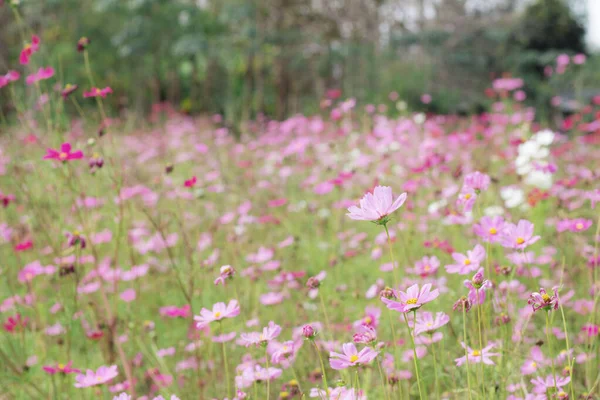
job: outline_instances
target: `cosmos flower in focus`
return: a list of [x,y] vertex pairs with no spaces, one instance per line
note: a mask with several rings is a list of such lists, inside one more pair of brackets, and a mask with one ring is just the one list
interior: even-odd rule
[[194,320],[197,321],[196,327],[200,330],[212,322],[216,321],[220,321],[225,318],[233,318],[239,314],[240,308],[237,300],[232,300],[226,305],[222,302],[216,303],[213,307],[212,311],[202,307],[202,309],[199,316],[194,316]]
[[391,187],[381,186],[374,187],[373,193],[368,193],[360,200],[359,207],[355,206],[349,207],[347,215],[354,220],[358,220],[371,221],[383,225],[389,222],[389,215],[403,205],[407,197],[407,192],[403,193],[394,200]]
[[439,289],[431,290],[432,285],[429,283],[422,286],[420,290],[417,284],[413,285],[407,289],[406,293],[401,291],[394,293],[396,298],[401,301],[398,301],[384,297],[380,297],[389,309],[405,313],[419,308],[423,305],[436,299],[439,295]]
[[368,364],[376,358],[379,353],[368,346],[364,348],[359,352],[358,352],[354,343],[346,343],[342,345],[342,353],[330,352],[330,364],[332,369],[336,370],[340,370],[361,365]]

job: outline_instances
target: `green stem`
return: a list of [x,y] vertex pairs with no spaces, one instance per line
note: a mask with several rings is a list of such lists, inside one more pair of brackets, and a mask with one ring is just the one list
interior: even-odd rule
[[267,351],[267,347],[265,345],[265,355],[267,374],[267,400],[270,400],[270,381],[271,379],[269,377],[269,356]]
[[[228,363],[226,349],[226,342],[222,340],[222,348],[223,362],[226,376],[227,388],[227,393],[230,398],[232,396],[231,391],[230,380]],[[223,323],[219,322],[220,329],[220,333],[223,334],[223,329],[222,324]]]
[[563,324],[564,334],[565,332],[566,345],[568,361],[569,369],[570,384],[571,398],[575,399],[573,384],[573,375],[572,377],[573,372],[573,368],[574,364],[571,359],[570,348],[567,328],[566,321],[562,304],[560,304],[560,308]]
[[467,336],[466,321],[466,310],[463,304],[463,332],[464,336],[465,354],[466,361],[467,375],[467,379],[469,398],[471,400],[472,398],[471,387],[470,378],[468,352]]
[[412,332],[411,331],[406,314],[407,313],[403,313],[404,319],[407,327],[409,331],[409,335],[411,339],[413,354],[413,360],[418,387],[419,393],[419,397],[421,400],[423,399],[420,376],[419,371],[417,354],[416,350],[416,346],[414,338],[414,329],[416,325],[416,311],[414,311],[414,320]]
[[550,320],[549,315],[550,317],[550,311],[547,311],[546,318],[546,336],[549,348],[551,362],[552,372],[555,387],[556,389],[556,374],[554,360],[554,353],[553,349],[552,342],[550,339]]
[[435,385],[436,395],[437,399],[440,399],[439,387],[438,378],[438,374],[437,359],[435,351],[435,343],[432,343],[431,346],[432,354],[434,362],[434,373]]
[[[480,351],[484,350],[483,349],[483,343],[482,334],[481,321],[482,319],[481,314],[481,309],[482,305],[478,303],[477,308],[478,329],[479,341]],[[480,374],[482,393],[484,399],[486,397],[486,393],[484,379],[484,375],[483,362],[480,362]],[[476,301],[479,302],[479,289],[476,289]]]
[[398,272],[397,267],[400,265],[396,266],[392,243],[388,228],[387,229],[387,224],[383,225],[387,236],[389,252],[392,265],[392,269],[394,278],[394,283],[396,286],[399,284],[400,280],[398,276]]
[[320,351],[315,341],[311,339],[310,341],[312,342],[316,350],[321,366],[322,377],[322,381],[324,385],[324,390],[327,395],[329,392],[329,388],[327,380],[325,367],[323,361]]

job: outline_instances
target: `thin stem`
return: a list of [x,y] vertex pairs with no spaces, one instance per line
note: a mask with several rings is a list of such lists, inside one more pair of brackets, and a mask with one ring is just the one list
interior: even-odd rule
[[470,380],[469,365],[469,360],[467,336],[466,321],[466,310],[464,306],[463,307],[463,327],[465,354],[467,373],[467,379],[469,398],[470,400],[472,399],[471,388]]
[[[226,376],[227,388],[227,392],[228,396],[231,396],[230,378],[226,351],[226,346],[225,341],[222,341],[222,348],[223,362]],[[220,333],[223,334],[223,329],[222,324],[223,323],[219,322],[220,329]],[[268,370],[268,365],[267,368]]]
[[573,368],[574,364],[571,359],[570,348],[567,328],[566,321],[562,304],[560,304],[560,308],[563,324],[564,334],[565,332],[566,345],[568,361],[569,369],[570,384],[571,398],[575,399],[573,384],[573,375],[572,377],[573,372]]
[[[478,329],[479,341],[480,351],[484,350],[483,349],[483,341],[482,336],[481,319],[482,321],[481,312],[481,304],[478,304],[477,309]],[[480,362],[480,374],[482,393],[484,399],[486,397],[486,393],[484,379],[484,375],[483,362]],[[479,301],[479,289],[476,289],[476,297],[478,303]]]
[[320,361],[322,374],[322,381],[324,385],[324,390],[327,395],[329,392],[329,388],[327,380],[325,368],[321,354],[319,349],[315,341],[314,340],[310,340],[313,344],[316,350],[318,357]]
[[400,280],[398,276],[397,266],[395,260],[392,243],[388,228],[386,223],[384,226],[384,228],[387,236],[389,252],[392,265],[392,269],[394,278],[394,283],[396,286],[399,284]]
[[328,334],[331,335],[332,330],[331,327],[326,309],[322,294],[320,289],[318,289],[318,294],[322,311],[324,315],[325,320],[327,329],[328,330]]
[[265,358],[266,362],[267,378],[267,400],[270,400],[270,380],[271,380],[269,376],[269,356],[267,351],[267,347],[265,345]]
[[413,351],[413,359],[417,381],[419,393],[419,397],[421,400],[423,399],[420,378],[417,355],[416,350],[416,346],[414,338],[414,331],[416,324],[416,311],[414,311],[414,320],[412,332],[411,331],[406,314],[407,313],[403,313],[404,319],[406,324],[409,331],[409,335],[411,338],[412,347]]
[[556,374],[554,360],[554,353],[553,349],[552,342],[550,339],[550,311],[547,311],[546,318],[546,336],[549,348],[550,354],[551,363],[553,379],[554,379],[554,385],[556,389]]
[[381,362],[376,362],[381,379],[384,392],[385,398],[388,399],[388,382],[384,374],[381,366]]
[[438,374],[437,359],[435,351],[435,343],[431,343],[431,349],[434,362],[434,374],[435,384],[436,396],[439,400],[440,398],[439,387],[438,378]]

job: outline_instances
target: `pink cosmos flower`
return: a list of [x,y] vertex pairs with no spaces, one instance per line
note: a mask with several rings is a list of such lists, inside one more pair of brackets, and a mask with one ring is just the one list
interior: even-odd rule
[[426,277],[432,275],[436,273],[440,265],[439,259],[435,256],[427,257],[429,256],[425,256],[420,260],[416,261],[415,267],[411,272],[419,275],[422,277]]
[[529,381],[534,384],[534,389],[532,390],[536,393],[546,393],[550,389],[559,389],[567,385],[570,381],[570,377],[565,377],[559,376],[549,375],[544,378],[542,377],[537,377]]
[[465,176],[464,182],[464,186],[468,187],[472,189],[477,193],[485,190],[488,188],[491,181],[490,177],[487,175],[478,171],[469,174]]
[[381,315],[381,308],[372,306],[367,306],[365,310],[365,316],[359,320],[358,320],[353,323],[353,328],[357,329],[362,326],[366,326],[374,328],[377,328],[379,324],[379,320]]
[[330,364],[332,369],[340,370],[361,365],[368,364],[376,358],[379,353],[368,346],[364,348],[359,352],[358,352],[354,343],[344,343],[342,347],[343,354],[335,352],[330,352]]
[[354,220],[362,220],[376,222],[383,224],[388,222],[388,216],[403,205],[407,197],[407,192],[403,193],[394,201],[391,187],[381,186],[374,187],[373,193],[367,193],[360,201],[360,207],[352,206],[348,208],[349,213],[347,215]]
[[448,315],[442,312],[437,312],[434,319],[433,313],[425,311],[418,314],[417,315],[416,323],[414,331],[415,335],[418,335],[425,332],[431,332],[447,324],[450,319]]
[[417,283],[407,289],[406,293],[401,291],[393,291],[395,296],[399,301],[382,297],[381,299],[389,309],[405,313],[419,308],[423,305],[436,299],[439,295],[439,289],[431,290],[432,285],[429,283],[422,286],[420,291]]
[[556,226],[557,231],[560,232],[568,231],[573,232],[581,232],[587,230],[593,224],[592,220],[580,218],[575,219],[564,219],[558,222]]
[[26,76],[26,83],[27,85],[31,85],[42,80],[50,79],[53,75],[54,77],[55,72],[54,68],[50,67],[40,67],[36,73]]
[[376,330],[372,327],[367,325],[362,325],[357,328],[358,332],[353,335],[353,342],[356,343],[368,344],[372,343],[377,340],[377,334]]
[[452,253],[452,256],[457,264],[451,264],[444,267],[448,273],[457,273],[463,275],[465,275],[476,270],[480,267],[480,263],[484,261],[486,256],[486,252],[482,245],[477,244],[474,249],[468,251],[466,256],[460,253]]
[[22,65],[27,65],[29,62],[31,55],[32,55],[39,50],[40,40],[37,35],[33,35],[31,42],[25,45],[20,54],[19,60]]
[[501,234],[504,228],[504,218],[501,216],[496,216],[492,217],[488,216],[483,216],[479,222],[473,225],[473,230],[476,235],[480,237],[486,242],[495,243],[501,241]]
[[242,333],[240,336],[239,344],[248,347],[252,345],[263,345],[273,340],[279,336],[281,332],[281,327],[272,321],[270,321],[267,327],[263,328],[262,334],[261,332]]
[[200,329],[204,328],[212,322],[216,321],[220,321],[225,318],[233,318],[240,314],[240,308],[237,300],[231,300],[226,306],[225,303],[221,302],[214,304],[212,311],[202,307],[202,309],[199,316],[194,316],[194,320],[197,321],[196,327]]
[[97,87],[92,87],[89,92],[84,92],[84,98],[96,97],[101,96],[99,97],[105,98],[109,93],[113,93],[112,89],[110,87],[106,87],[102,89],[96,88]]
[[229,279],[233,278],[233,277],[235,273],[235,269],[229,265],[225,265],[220,267],[220,273],[219,277],[216,278],[213,283],[216,285],[225,285],[225,282]]
[[60,373],[65,374],[75,373],[79,373],[82,372],[78,369],[71,368],[72,362],[73,361],[69,361],[66,365],[61,363],[58,363],[54,365],[51,365],[43,366],[43,370],[48,373],[48,374],[53,375],[60,372]]
[[115,378],[118,374],[118,369],[116,365],[113,365],[109,367],[105,366],[101,366],[95,371],[88,369],[85,374],[80,374],[76,376],[76,382],[74,386],[77,388],[83,388],[103,384],[108,382]]
[[71,160],[79,159],[83,158],[83,154],[81,150],[71,151],[72,148],[70,143],[66,142],[61,145],[60,150],[58,150],[47,148],[47,154],[42,159],[52,159],[64,162]]
[[123,301],[128,302],[134,301],[136,298],[136,291],[132,288],[131,288],[124,290],[120,295],[120,297]]
[[557,287],[554,287],[553,290],[554,294],[552,296],[548,295],[545,289],[541,288],[539,292],[535,292],[531,294],[528,300],[528,304],[532,306],[534,312],[543,309],[548,311],[552,309],[556,310],[559,306],[559,299],[558,294]]
[[524,363],[521,368],[521,373],[524,375],[528,375],[532,374],[537,371],[538,368],[544,366],[548,364],[548,362],[544,356],[539,346],[533,346],[530,351],[530,356]]
[[520,220],[517,225],[510,223],[505,224],[501,239],[502,245],[507,248],[512,248],[521,250],[534,243],[540,239],[540,236],[533,236],[534,228],[534,224],[526,220]]
[[[474,350],[470,347],[466,346],[464,342],[460,342],[462,347],[467,350],[469,363],[479,363],[483,362],[484,364],[491,365],[496,364],[488,357],[495,356],[499,356],[499,353],[491,353],[490,350],[497,345],[494,343],[490,344],[481,350]],[[456,365],[460,366],[466,363],[467,355],[459,358],[455,359]]]

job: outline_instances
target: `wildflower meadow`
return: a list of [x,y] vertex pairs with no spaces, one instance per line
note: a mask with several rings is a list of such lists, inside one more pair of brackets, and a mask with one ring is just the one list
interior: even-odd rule
[[[488,111],[466,115],[434,113],[426,108],[435,96],[423,90],[420,110],[410,110],[395,93],[379,103],[364,104],[336,89],[327,90],[315,113],[300,113],[278,120],[259,115],[234,128],[219,114],[191,115],[168,103],[156,103],[146,116],[133,115],[110,105],[120,94],[95,67],[95,37],[74,37],[69,45],[82,71],[77,81],[63,81],[65,66],[49,57],[45,38],[21,14],[18,2],[8,2],[23,44],[0,77],[0,93],[13,109],[0,120],[0,399],[137,399],[302,400],[491,399],[521,400],[600,399],[600,96],[593,97],[559,124],[537,118],[537,108],[525,102],[528,81],[511,75],[490,80],[486,93],[492,104]],[[586,62],[584,54],[549,60],[550,68],[574,69]]]

